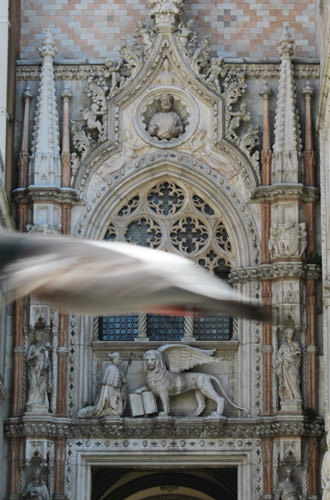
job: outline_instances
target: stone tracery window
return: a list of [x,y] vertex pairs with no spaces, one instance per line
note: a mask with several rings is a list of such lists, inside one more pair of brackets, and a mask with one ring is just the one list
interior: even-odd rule
[[[104,236],[105,240],[127,241],[141,245],[182,254],[190,258],[213,273],[223,278],[227,277],[235,255],[227,226],[218,208],[194,187],[172,179],[147,183],[123,202],[121,207],[110,218]],[[154,315],[147,315],[143,328],[142,335],[147,335],[150,340],[180,340],[187,332],[187,319]],[[99,340],[133,340],[137,335],[141,335],[141,326],[139,327],[138,314],[119,317],[115,316],[100,318],[99,329]],[[230,318],[223,316],[214,316],[205,318],[197,318],[190,322],[190,334],[199,340],[227,340],[231,338],[232,322]]]

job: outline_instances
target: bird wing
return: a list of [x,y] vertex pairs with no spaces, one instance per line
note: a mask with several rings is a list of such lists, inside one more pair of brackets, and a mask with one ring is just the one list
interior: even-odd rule
[[210,274],[189,260],[178,255],[120,242],[109,242],[77,239],[66,237],[51,237],[31,235],[20,233],[0,233],[0,281],[3,293],[11,300],[31,294],[64,310],[78,313],[95,315],[108,314],[125,314],[135,312],[154,312],[171,314],[175,313],[182,314],[187,306],[194,311],[205,313],[219,313],[249,317],[255,319],[263,319],[269,314],[258,304],[235,292],[226,283]]
[[214,353],[216,349],[209,350],[201,349],[192,347],[188,345],[169,344],[161,346],[157,349],[165,356],[170,371],[177,372],[181,372],[192,368],[198,365],[213,362],[219,360],[211,357]]

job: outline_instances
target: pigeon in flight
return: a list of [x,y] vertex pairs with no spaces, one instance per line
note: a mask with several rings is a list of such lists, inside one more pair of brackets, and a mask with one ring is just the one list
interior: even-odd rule
[[269,310],[264,307],[232,290],[226,283],[182,256],[126,243],[85,240],[66,237],[50,237],[4,232],[0,236],[0,286],[7,300],[14,300],[32,294],[47,303],[58,306],[61,310],[90,315],[100,315],[123,314],[143,312],[173,315],[183,315],[188,309],[194,313],[207,314],[218,313],[262,320],[269,319]]

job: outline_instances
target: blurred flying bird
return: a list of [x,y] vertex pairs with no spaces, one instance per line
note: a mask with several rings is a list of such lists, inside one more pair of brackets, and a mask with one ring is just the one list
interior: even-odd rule
[[14,300],[32,294],[47,303],[57,306],[63,310],[81,314],[98,315],[125,314],[143,312],[174,315],[183,315],[188,309],[194,313],[206,314],[215,313],[245,317],[253,319],[269,319],[269,310],[236,292],[223,281],[207,272],[192,261],[178,255],[125,243],[84,240],[65,237],[51,237],[2,232],[0,236],[0,279],[1,289],[7,300]]

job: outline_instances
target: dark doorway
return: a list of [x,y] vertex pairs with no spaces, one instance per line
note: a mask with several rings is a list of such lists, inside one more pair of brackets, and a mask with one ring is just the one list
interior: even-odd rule
[[175,469],[140,469],[131,467],[126,469],[119,468],[93,467],[92,472],[92,500],[186,500],[237,500],[237,468],[229,467],[205,469],[201,468]]

